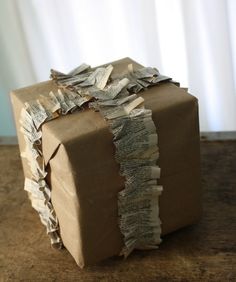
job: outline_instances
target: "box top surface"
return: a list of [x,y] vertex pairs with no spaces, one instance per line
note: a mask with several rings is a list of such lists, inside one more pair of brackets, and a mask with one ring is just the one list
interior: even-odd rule
[[[47,164],[53,154],[59,145],[60,144],[71,144],[79,138],[90,137],[97,132],[100,131],[108,131],[108,126],[106,122],[99,113],[87,108],[86,110],[64,116],[46,123],[42,126],[43,136],[42,141],[45,163]],[[183,89],[170,82],[164,82],[157,85],[153,86],[142,92],[139,95],[143,97],[145,101],[145,107],[150,109],[154,112],[159,111],[164,111],[172,107],[177,107],[179,104],[191,102],[196,100],[196,98],[189,94]],[[11,93],[11,97],[14,108],[16,122],[20,117],[20,112],[25,102],[32,100],[36,100],[40,95],[47,96],[50,91],[57,91],[57,86],[55,82],[51,80],[30,86],[12,91]],[[127,72],[127,66],[132,63],[134,68],[138,68],[142,66],[130,58],[125,58],[111,63],[114,68],[111,76],[114,78],[118,75]],[[18,134],[20,143],[24,142],[20,133]]]

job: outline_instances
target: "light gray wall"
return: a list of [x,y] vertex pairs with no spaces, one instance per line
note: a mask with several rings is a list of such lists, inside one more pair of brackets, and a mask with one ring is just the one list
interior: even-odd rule
[[10,89],[5,89],[2,87],[1,86],[0,93],[0,136],[12,136],[16,135],[15,130],[15,128],[11,111],[11,108],[9,98],[7,94],[9,90]]
[[31,65],[29,51],[27,48],[24,38],[25,35],[21,23],[17,7],[17,1],[5,0],[0,0],[0,136],[14,136],[16,135],[11,106],[9,94],[12,90],[26,86],[35,83],[36,79],[32,70]]

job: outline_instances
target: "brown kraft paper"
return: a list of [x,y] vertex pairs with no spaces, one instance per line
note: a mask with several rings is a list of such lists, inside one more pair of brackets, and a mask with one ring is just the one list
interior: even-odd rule
[[[99,113],[91,109],[87,109],[81,112],[73,113],[45,123],[42,127],[42,147],[48,174],[47,179],[52,191],[52,202],[59,221],[61,237],[65,246],[72,255],[80,267],[93,264],[111,256],[119,254],[123,245],[122,235],[119,229],[118,220],[117,193],[124,188],[124,180],[119,174],[119,167],[114,158],[115,150],[111,133],[106,122]],[[195,223],[200,218],[201,209],[200,164],[198,106],[198,100],[183,89],[170,82],[164,82],[159,85],[151,87],[139,95],[145,99],[145,107],[152,110],[152,117],[157,129],[160,156],[158,164],[161,168],[161,177],[158,184],[163,185],[163,190],[160,200],[160,216],[162,223],[162,235],[167,234],[185,226]],[[24,139],[19,125],[20,114],[25,102],[36,99],[41,95],[47,96],[50,91],[58,89],[54,81],[47,81],[35,85],[13,91],[11,95],[20,150],[21,152],[25,149]],[[113,62],[114,69],[112,75],[120,74],[126,71],[128,64],[132,63],[136,67],[140,65],[128,58]],[[27,163],[22,159],[25,177],[30,177],[30,170]]]

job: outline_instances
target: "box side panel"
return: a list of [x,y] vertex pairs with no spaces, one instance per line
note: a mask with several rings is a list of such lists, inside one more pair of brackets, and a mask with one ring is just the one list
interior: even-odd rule
[[[20,130],[20,117],[21,109],[23,108],[24,104],[22,100],[20,100],[16,92],[11,92],[10,96],[13,109],[14,119],[16,127],[16,131],[18,140],[19,148],[21,153],[25,150],[25,146],[26,146],[24,138],[22,133]],[[24,176],[30,178],[31,175],[30,168],[26,159],[21,157],[21,159],[23,167]]]
[[76,261],[79,266],[84,267],[84,261],[81,248],[82,245],[80,231],[80,214],[81,212],[74,180],[73,170],[72,168],[66,152],[64,146],[61,144],[58,148],[52,159],[50,161],[48,165],[47,170],[49,173],[48,177],[48,181],[51,187],[51,198],[57,217],[59,221],[60,231],[61,237],[64,245],[69,251]]
[[[124,188],[124,180],[119,174],[119,167],[114,158],[115,150],[112,140],[112,136],[106,127],[105,129],[94,132],[79,139],[75,143],[71,144],[67,147],[68,153],[73,171],[73,175],[76,182],[76,186],[79,200],[80,209],[80,213],[78,218],[80,227],[81,235],[82,251],[85,264],[90,264],[95,263],[105,258],[119,254],[123,244],[122,236],[119,229],[118,222],[118,209],[117,205],[118,199],[118,192]],[[94,124],[96,127],[96,120]]]
[[[185,226],[195,223],[201,217],[201,194],[200,171],[200,145],[198,117],[198,106],[197,99],[189,95],[188,99],[184,98],[185,93],[176,93],[179,99],[182,95],[183,100],[169,107],[157,110],[153,107],[153,118],[156,125],[159,138],[159,145],[160,155],[159,164],[162,170],[161,174],[160,183],[164,189],[160,199],[160,217],[162,221],[162,226],[163,234],[166,234]],[[165,95],[162,90],[158,96]],[[171,99],[171,94],[169,93],[169,99]],[[157,98],[156,104],[159,103]],[[181,89],[176,90],[181,92]]]
[[[22,133],[20,130],[20,115],[25,102],[38,99],[40,95],[48,95],[49,92],[56,89],[56,84],[51,81],[48,81],[40,83],[31,86],[12,91],[10,94],[11,101],[13,109],[14,117],[16,128],[17,135],[19,144],[20,152],[23,152],[25,149],[25,141]],[[30,177],[31,175],[29,166],[26,160],[27,159],[22,158],[22,161],[24,173],[25,177]]]

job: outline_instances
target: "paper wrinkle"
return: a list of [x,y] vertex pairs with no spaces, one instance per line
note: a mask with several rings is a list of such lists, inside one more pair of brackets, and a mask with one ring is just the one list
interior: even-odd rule
[[31,178],[26,178],[24,189],[28,192],[33,206],[39,214],[41,221],[46,227],[51,240],[51,244],[56,248],[61,248],[63,244],[60,235],[58,220],[51,202],[51,190],[46,181],[45,161],[42,154],[41,142],[42,136],[41,126],[48,121],[81,109],[85,105],[100,112],[107,121],[110,129],[113,134],[113,141],[116,148],[115,157],[120,166],[120,174],[125,177],[125,188],[118,193],[118,209],[119,225],[124,241],[124,246],[120,254],[126,257],[135,249],[149,249],[156,248],[161,242],[161,222],[159,216],[159,205],[158,200],[163,188],[157,184],[157,180],[160,176],[160,168],[156,165],[159,157],[158,138],[155,125],[152,119],[152,111],[145,108],[144,99],[135,94],[150,86],[157,84],[162,81],[170,81],[171,77],[161,76],[157,69],[148,67],[134,70],[132,65],[128,65],[128,72],[118,79],[111,80],[112,65],[97,68],[92,70],[88,64],[83,64],[66,74],[51,69],[51,78],[58,84],[58,91],[49,93],[48,97],[40,96],[38,100],[27,102],[21,113],[21,130],[26,142],[26,147],[21,156],[26,158],[31,169]]

